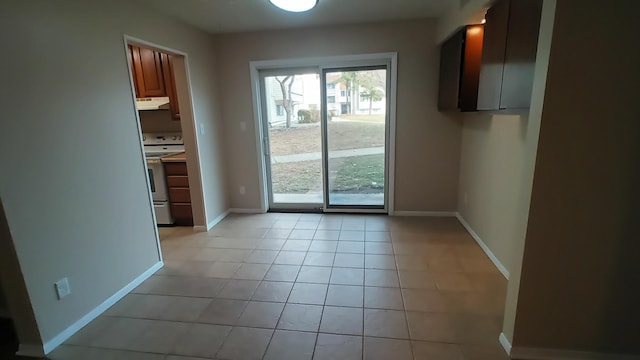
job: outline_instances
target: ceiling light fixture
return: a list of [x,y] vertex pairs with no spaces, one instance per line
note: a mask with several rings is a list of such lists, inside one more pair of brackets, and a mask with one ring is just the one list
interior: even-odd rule
[[272,4],[283,10],[291,12],[304,12],[310,10],[316,6],[318,0],[269,0]]

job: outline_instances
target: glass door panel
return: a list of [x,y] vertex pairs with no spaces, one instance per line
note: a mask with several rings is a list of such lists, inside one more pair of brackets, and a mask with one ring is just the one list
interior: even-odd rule
[[347,208],[351,207],[364,208],[384,208],[386,196],[386,172],[387,94],[387,67],[337,69],[325,70],[323,74],[326,88],[326,128],[325,132],[327,207]]
[[263,130],[267,144],[266,159],[268,179],[270,208],[275,209],[288,209],[321,208],[324,201],[323,194],[321,124],[320,126],[321,111],[320,77],[317,71],[284,70],[275,72],[261,72],[263,117]]

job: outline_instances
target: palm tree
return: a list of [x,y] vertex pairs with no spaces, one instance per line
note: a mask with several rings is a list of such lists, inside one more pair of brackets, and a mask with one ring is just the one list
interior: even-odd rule
[[331,83],[337,84],[344,83],[345,85],[346,96],[348,105],[348,113],[352,115],[353,111],[352,101],[353,97],[352,94],[356,88],[357,89],[360,84],[360,77],[358,72],[341,72],[339,77]]
[[379,101],[383,99],[384,95],[383,91],[377,88],[373,87],[368,87],[370,88],[365,87],[365,92],[361,93],[361,97],[369,100],[369,107],[368,112],[370,116],[372,112],[372,105],[373,101]]

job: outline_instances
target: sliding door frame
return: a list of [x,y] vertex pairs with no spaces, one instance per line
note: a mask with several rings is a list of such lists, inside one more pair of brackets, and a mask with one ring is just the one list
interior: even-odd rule
[[[251,82],[254,117],[255,144],[257,164],[257,174],[259,182],[260,208],[261,212],[269,211],[268,168],[266,162],[268,148],[265,147],[265,133],[262,121],[264,111],[262,106],[260,72],[266,70],[304,68],[316,68],[322,77],[323,69],[358,68],[372,66],[388,65],[388,86],[389,90],[388,99],[388,123],[386,156],[387,160],[386,169],[385,190],[386,194],[385,209],[347,208],[326,208],[328,194],[324,194],[325,200],[323,206],[324,212],[371,212],[376,213],[385,212],[390,215],[394,215],[395,171],[396,115],[397,93],[397,52],[380,53],[322,57],[251,61],[249,66]],[[322,96],[326,97],[326,89],[321,89]],[[322,112],[326,111],[323,106]]]
[[[383,62],[375,61],[371,63],[367,62],[363,62],[359,65],[343,67],[321,67],[321,95],[322,97],[321,116],[323,151],[323,168],[326,169],[323,173],[324,177],[323,181],[324,189],[323,189],[325,201],[323,211],[326,212],[349,212],[372,213],[388,213],[389,197],[390,191],[387,183],[391,172],[389,168],[389,151],[391,134],[390,127],[390,115],[388,110],[390,109],[390,89],[391,83],[390,81],[391,65],[390,61]],[[330,205],[329,161],[329,146],[327,98],[327,85],[326,81],[328,73],[335,72],[351,72],[366,71],[368,70],[385,70],[385,121],[384,184],[383,205],[352,205],[348,204],[334,205]]]
[[[263,151],[264,162],[266,178],[266,195],[268,199],[268,209],[275,210],[289,210],[293,209],[303,211],[322,211],[327,198],[324,195],[321,203],[294,203],[280,202],[276,203],[274,200],[273,187],[273,179],[271,159],[268,118],[268,110],[267,99],[263,96],[261,99],[261,111],[265,118],[261,119],[262,131],[262,139],[261,143]],[[266,94],[266,84],[265,77],[309,74],[315,74],[321,76],[318,67],[297,67],[295,68],[271,69],[259,69],[260,94]],[[321,163],[322,190],[325,188],[324,179],[325,179],[324,172],[324,153],[321,149],[322,158]],[[319,141],[322,141],[322,133],[319,133],[320,137]]]

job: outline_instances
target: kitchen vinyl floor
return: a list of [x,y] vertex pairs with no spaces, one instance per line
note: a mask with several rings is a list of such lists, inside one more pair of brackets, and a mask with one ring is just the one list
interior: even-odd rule
[[50,354],[51,360],[94,359],[188,360],[207,359],[252,360],[358,359],[429,360],[494,360],[509,359],[498,344],[507,282],[455,218],[406,218],[354,215],[287,214],[269,213],[257,215],[230,215],[209,232],[196,234],[189,228],[159,228],[165,266],[128,295]]

